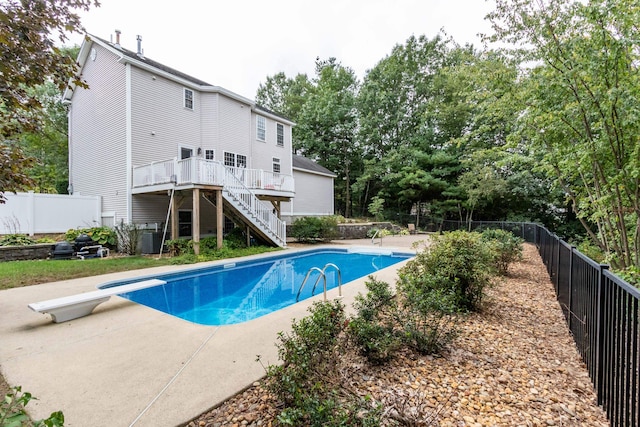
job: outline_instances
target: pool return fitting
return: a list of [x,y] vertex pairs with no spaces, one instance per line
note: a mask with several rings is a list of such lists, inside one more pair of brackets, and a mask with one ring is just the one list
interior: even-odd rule
[[311,295],[313,296],[318,283],[321,277],[323,280],[323,291],[324,301],[328,300],[326,296],[327,290],[326,271],[328,267],[333,267],[338,273],[338,281],[339,297],[342,297],[341,287],[342,285],[341,272],[337,265],[331,263],[327,263],[322,269],[315,267],[310,268],[307,273],[300,287],[296,297],[296,302],[299,302],[299,298],[302,291],[306,283],[310,276],[313,271],[318,271],[319,274],[313,287]]

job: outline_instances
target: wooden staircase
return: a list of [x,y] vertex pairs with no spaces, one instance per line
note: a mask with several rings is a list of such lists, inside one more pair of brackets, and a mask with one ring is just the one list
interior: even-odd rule
[[284,221],[280,220],[274,210],[273,206],[261,200],[235,176],[233,170],[229,168],[225,168],[224,174],[223,197],[226,209],[231,210],[242,223],[249,227],[254,234],[260,239],[280,247],[286,247],[286,225]]

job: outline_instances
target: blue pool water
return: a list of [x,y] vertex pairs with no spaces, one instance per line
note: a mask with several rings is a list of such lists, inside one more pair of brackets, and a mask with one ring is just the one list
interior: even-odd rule
[[[295,303],[299,289],[308,271],[314,267],[321,269],[328,263],[335,264],[340,270],[343,284],[376,272],[413,256],[409,253],[391,253],[356,252],[345,249],[322,249],[273,256],[251,261],[232,261],[211,267],[195,268],[181,272],[108,283],[100,288],[116,286],[152,278],[164,280],[166,284],[119,295],[125,298],[191,322],[206,325],[229,325],[254,319]],[[311,297],[312,288],[319,276],[318,271],[313,271],[300,295],[300,300]],[[332,267],[326,267],[327,290],[338,286],[338,271]],[[324,280],[320,279],[314,295],[322,294]]]

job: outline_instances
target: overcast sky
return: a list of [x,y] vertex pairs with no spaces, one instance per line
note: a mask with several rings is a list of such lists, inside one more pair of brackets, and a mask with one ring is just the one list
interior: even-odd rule
[[[220,86],[253,100],[259,84],[282,70],[290,78],[302,72],[313,78],[316,56],[323,60],[333,56],[344,65],[353,69],[361,80],[369,69],[390,53],[395,45],[404,43],[411,35],[433,37],[443,28],[458,44],[472,43],[480,48],[478,33],[489,31],[489,25],[483,18],[493,7],[493,0],[327,0],[311,2],[303,0],[184,0],[172,2],[153,0],[100,0],[102,5],[82,14],[82,23],[88,32],[106,40],[115,39],[115,29],[121,30],[121,46],[136,51],[136,36],[140,35],[145,56],[212,84]],[[80,43],[83,37],[75,35],[70,44]]]

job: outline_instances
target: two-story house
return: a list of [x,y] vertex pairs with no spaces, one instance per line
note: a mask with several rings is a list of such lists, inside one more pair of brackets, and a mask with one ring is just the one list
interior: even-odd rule
[[[296,157],[297,168],[292,153],[292,131],[293,122],[257,105],[251,100],[218,86],[211,85],[147,58],[143,54],[139,35],[137,52],[123,49],[117,32],[115,41],[107,41],[91,35],[86,36],[78,56],[79,72],[89,88],[71,86],[64,92],[64,99],[69,105],[69,180],[71,193],[102,196],[104,225],[115,225],[121,222],[141,224],[170,224],[171,238],[191,236],[197,251],[201,235],[217,235],[221,247],[224,229],[230,221],[246,230],[248,235],[278,246],[286,246],[286,227],[281,215],[282,203],[286,203],[287,215],[296,217],[294,205],[321,214],[333,214],[333,173]],[[303,178],[305,194],[296,191],[295,174]]]

